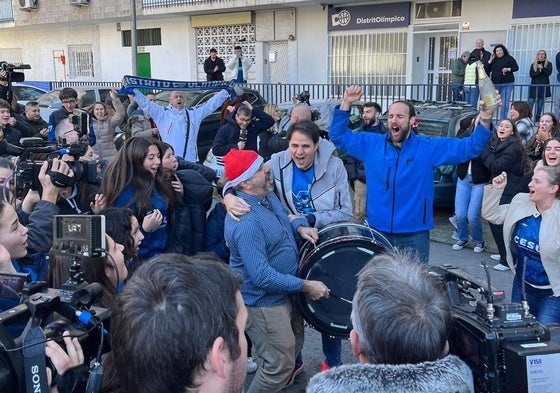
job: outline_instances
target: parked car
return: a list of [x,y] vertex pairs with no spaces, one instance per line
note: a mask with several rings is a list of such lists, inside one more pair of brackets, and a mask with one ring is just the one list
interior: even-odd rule
[[[208,156],[216,134],[220,126],[220,119],[221,111],[217,110],[202,121],[199,132],[197,142],[197,147],[200,160],[206,163],[206,159],[214,160]],[[196,107],[205,103],[217,93],[221,89],[209,89],[207,90],[192,90],[184,91],[186,100],[186,107]],[[253,106],[261,108],[265,106],[267,102],[260,94],[257,90],[247,88],[243,87],[244,94],[248,102]],[[164,107],[168,106],[171,92],[166,90],[156,94],[156,102]],[[213,165],[206,165],[211,167]]]
[[[446,102],[432,102],[412,101],[416,111],[416,117],[417,125],[414,130],[420,135],[426,135],[432,137],[456,137],[462,119],[469,116],[478,114],[477,110],[465,103],[457,102],[450,103]],[[441,207],[454,207],[454,202],[457,176],[455,165],[442,165],[434,170],[434,206]],[[379,118],[387,125],[387,112]]]
[[28,102],[33,101],[37,101],[39,97],[40,97],[47,92],[46,90],[30,85],[25,84],[21,83],[12,83],[12,91],[17,98],[19,104],[24,105]]
[[[81,99],[81,108],[84,108],[98,101],[110,104],[111,102],[109,93],[111,90],[111,86],[70,86],[79,93],[83,91],[84,93]],[[38,103],[41,108],[41,117],[47,121],[51,113],[62,107],[59,96],[61,88],[58,88],[46,93],[37,99]],[[125,106],[126,107],[129,102],[127,95],[119,95],[119,97]]]

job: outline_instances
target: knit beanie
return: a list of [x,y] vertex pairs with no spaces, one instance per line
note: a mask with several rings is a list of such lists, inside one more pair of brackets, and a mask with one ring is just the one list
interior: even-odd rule
[[227,190],[236,186],[240,183],[249,179],[257,172],[263,162],[263,158],[254,151],[250,150],[243,150],[231,149],[223,158],[225,169],[225,174],[228,181],[224,187],[223,191],[224,195]]

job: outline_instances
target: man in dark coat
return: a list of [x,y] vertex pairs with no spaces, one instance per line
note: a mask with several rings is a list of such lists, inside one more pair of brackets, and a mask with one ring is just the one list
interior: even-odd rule
[[217,51],[214,47],[210,51],[210,56],[205,60],[204,65],[204,70],[207,75],[207,81],[224,81],[223,73],[226,69],[223,59],[217,57]]

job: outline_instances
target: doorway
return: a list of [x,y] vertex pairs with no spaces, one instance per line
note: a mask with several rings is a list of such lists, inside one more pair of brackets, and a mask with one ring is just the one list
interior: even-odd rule
[[264,48],[265,67],[264,78],[265,83],[288,83],[288,41],[276,41],[265,43]]
[[151,78],[151,62],[150,53],[138,53],[137,56],[137,75],[141,77]]
[[426,43],[427,59],[426,81],[425,82],[428,86],[428,99],[438,101],[452,101],[452,97],[450,83],[451,69],[451,65],[458,55],[458,39],[457,35],[434,35],[429,37]]

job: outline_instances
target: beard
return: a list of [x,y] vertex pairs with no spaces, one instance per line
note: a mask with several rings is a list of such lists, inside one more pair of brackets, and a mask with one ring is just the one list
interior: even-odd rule
[[244,388],[244,384],[246,377],[246,372],[247,364],[246,357],[244,360],[242,355],[240,356],[234,361],[231,373],[230,378],[224,389],[224,393],[242,393]]

